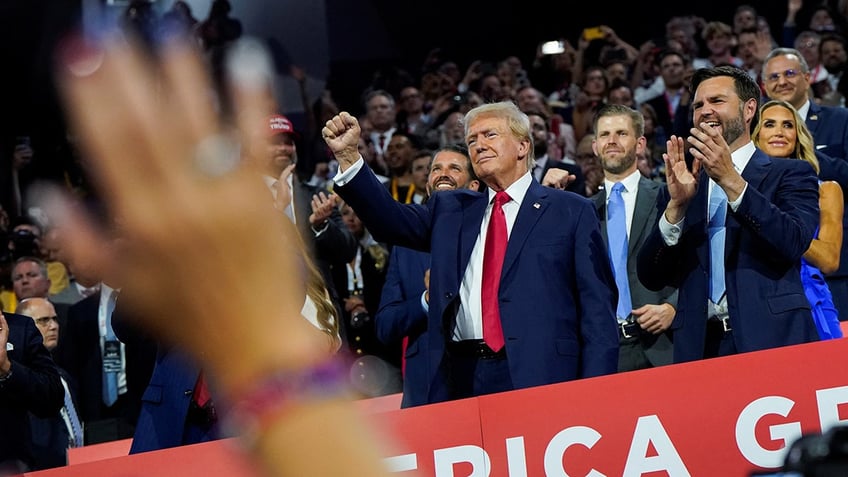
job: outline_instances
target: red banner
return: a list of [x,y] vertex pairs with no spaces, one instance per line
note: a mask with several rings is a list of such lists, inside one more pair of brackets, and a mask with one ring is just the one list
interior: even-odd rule
[[[786,446],[804,432],[817,432],[848,419],[848,373],[840,368],[848,359],[848,340],[836,340],[595,378],[403,410],[385,410],[398,404],[397,396],[361,402],[360,406],[387,435],[386,463],[400,475],[448,477],[609,476],[745,476],[754,470],[772,469],[781,466]],[[253,475],[227,440],[76,465],[28,476],[185,475]]]

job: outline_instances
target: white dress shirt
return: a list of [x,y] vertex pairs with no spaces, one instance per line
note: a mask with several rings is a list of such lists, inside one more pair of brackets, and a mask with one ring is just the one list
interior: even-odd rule
[[[483,261],[486,237],[496,192],[490,188],[488,192],[489,200],[481,225],[480,232],[472,250],[468,264],[463,275],[459,293],[460,303],[452,338],[455,341],[483,338],[482,319],[482,305],[481,301]],[[522,202],[532,181],[532,177],[529,171],[505,190],[511,200],[503,205],[507,228],[507,236],[509,237]]]

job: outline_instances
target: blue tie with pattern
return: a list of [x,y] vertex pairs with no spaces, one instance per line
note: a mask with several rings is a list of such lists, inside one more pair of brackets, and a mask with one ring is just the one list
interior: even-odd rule
[[727,205],[726,193],[718,184],[713,183],[709,203],[709,219],[708,230],[710,242],[710,300],[717,304],[725,293],[725,261],[724,257],[726,229],[725,224]]
[[83,444],[83,432],[81,423],[73,402],[67,383],[64,378],[61,378],[64,390],[64,410],[67,415],[68,421],[71,426],[69,443],[71,447],[81,447]]
[[628,243],[626,220],[626,212],[622,194],[624,187],[620,181],[612,186],[607,207],[607,231],[609,247],[609,256],[613,268],[616,285],[618,289],[618,302],[616,312],[619,321],[623,321],[628,318],[632,310],[632,304],[627,271]]
[[[102,388],[103,397],[103,401],[106,406],[111,406],[117,401],[118,395],[118,372],[115,370],[106,366],[106,352],[104,349],[103,390]],[[111,323],[114,310],[118,294],[118,290],[113,290],[107,300],[106,309],[106,334],[104,338],[106,342],[117,342],[117,338],[114,333]],[[119,353],[119,346],[117,351]]]

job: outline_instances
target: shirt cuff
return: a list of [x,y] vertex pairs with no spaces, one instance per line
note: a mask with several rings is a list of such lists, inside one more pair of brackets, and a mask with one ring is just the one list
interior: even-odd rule
[[427,289],[422,293],[421,298],[421,306],[425,313],[429,313],[429,305],[427,302],[425,298],[427,293]]
[[358,160],[348,168],[334,176],[333,179],[334,184],[338,186],[343,186],[350,182],[362,168],[364,164],[364,161],[361,155],[360,155]]
[[685,218],[675,224],[669,223],[665,216],[664,212],[659,219],[659,228],[664,241],[667,246],[673,246],[677,244],[682,232],[682,228]]
[[323,224],[322,224],[320,228],[317,228],[313,226],[309,226],[314,234],[315,237],[318,237],[324,233],[328,228],[329,224],[329,220],[325,220]]
[[736,212],[741,203],[748,186],[747,182],[746,182],[742,192],[740,194],[737,198],[737,199],[731,202],[729,200],[728,204],[731,208],[733,212]]

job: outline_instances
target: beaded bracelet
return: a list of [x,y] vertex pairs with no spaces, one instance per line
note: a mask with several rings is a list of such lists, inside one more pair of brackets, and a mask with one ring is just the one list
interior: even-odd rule
[[240,436],[242,445],[250,449],[254,449],[259,439],[276,420],[279,415],[284,413],[292,406],[299,403],[338,399],[349,395],[348,379],[349,367],[346,361],[339,359],[332,359],[295,372],[287,371],[276,373],[266,377],[249,388],[224,414],[223,426],[227,434]]

